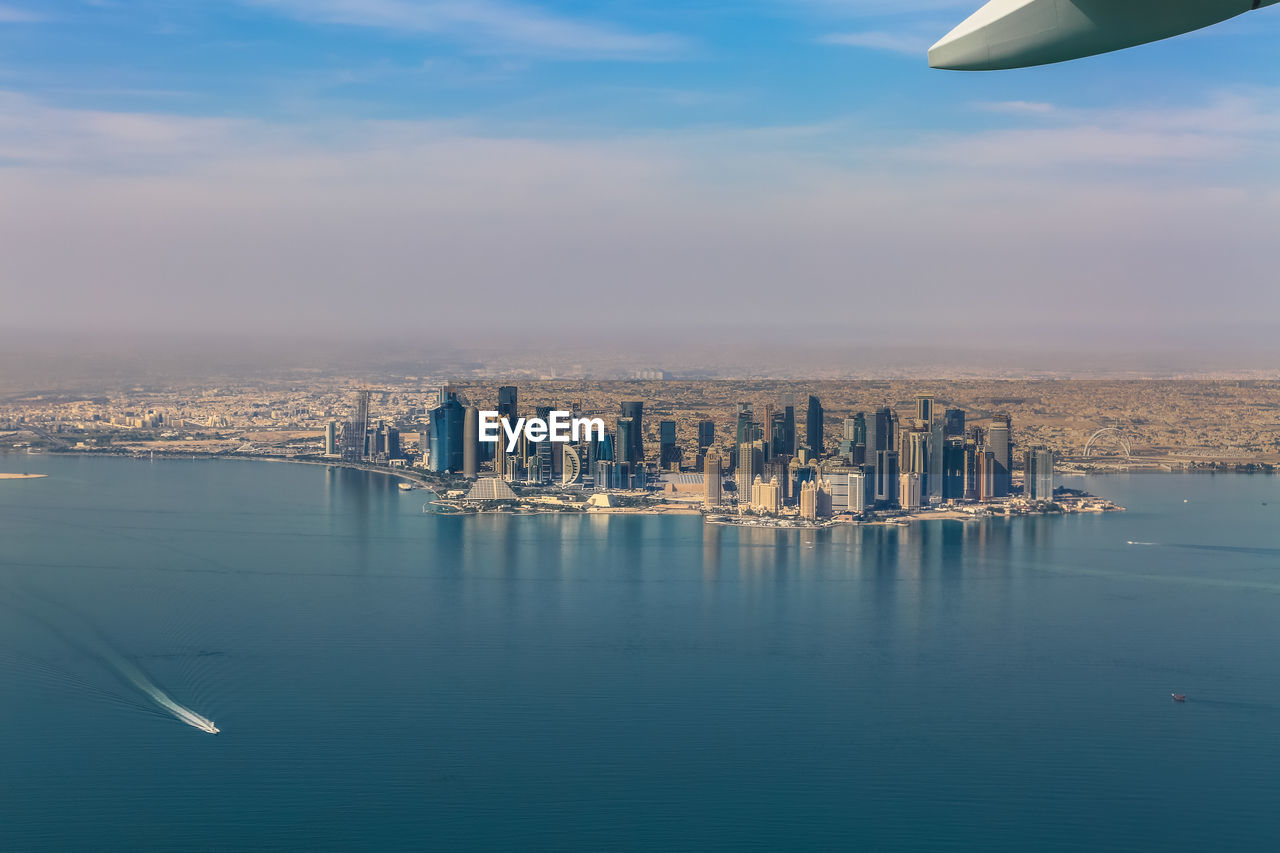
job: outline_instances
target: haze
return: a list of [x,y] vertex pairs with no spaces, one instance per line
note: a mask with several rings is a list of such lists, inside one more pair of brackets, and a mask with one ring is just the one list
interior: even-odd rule
[[928,70],[922,48],[977,6],[976,0],[899,3],[775,0],[741,4],[517,2],[451,4],[405,0],[49,2],[0,2],[0,324],[11,341],[91,335],[123,342],[157,336],[356,342],[403,347],[514,340],[550,351],[621,335],[642,358],[714,351],[810,351],[806,365],[861,345],[997,353],[1051,367],[1057,355],[1097,347],[1140,364],[1177,352],[1189,368],[1275,369],[1260,320],[1280,308],[1274,282],[1274,225],[1280,213],[1280,91],[1271,85],[1280,14],[1266,14],[1128,52],[1023,72],[960,75]]

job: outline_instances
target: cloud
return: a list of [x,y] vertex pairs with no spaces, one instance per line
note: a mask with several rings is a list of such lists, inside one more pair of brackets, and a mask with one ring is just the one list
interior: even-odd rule
[[974,105],[984,111],[1017,115],[1046,115],[1054,112],[1055,108],[1053,104],[1045,102],[1019,101],[1001,101],[999,102],[980,102]]
[[47,20],[43,15],[6,4],[0,3],[0,23],[18,23],[41,22]]
[[819,43],[833,45],[859,47],[881,50],[923,58],[932,41],[914,34],[878,31],[865,32],[837,33],[824,35],[818,39]]
[[1076,111],[1061,108],[1030,126],[872,142],[859,136],[856,122],[797,128],[734,128],[602,138],[503,136],[461,123],[372,121],[309,125],[56,109],[22,96],[0,97],[0,232],[6,235],[0,291],[9,323],[312,331],[339,334],[445,327],[544,329],[549,339],[601,324],[600,306],[617,305],[628,328],[659,327],[673,317],[712,317],[723,324],[772,322],[782,334],[800,330],[815,316],[859,334],[874,323],[944,323],[958,335],[994,324],[1091,323],[1101,307],[1154,325],[1202,317],[1207,322],[1280,311],[1280,294],[1273,290],[1269,230],[1280,215],[1280,177],[1254,164],[1272,162],[1280,117],[1276,94],[1261,92],[1180,110]]
[[623,59],[640,60],[669,59],[685,51],[685,40],[670,34],[636,34],[614,26],[555,15],[528,5],[496,0],[240,0],[248,5],[271,10],[303,21],[445,36],[462,41],[478,52],[517,53],[566,59]]

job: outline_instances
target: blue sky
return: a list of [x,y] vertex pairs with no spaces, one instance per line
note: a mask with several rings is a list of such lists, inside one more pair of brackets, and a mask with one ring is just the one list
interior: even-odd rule
[[[1018,328],[1035,311],[1068,329],[1096,319],[1099,299],[1131,319],[1114,332],[1133,335],[1274,311],[1268,251],[1280,198],[1275,139],[1280,128],[1280,91],[1275,84],[1280,7],[1250,13],[1199,33],[1111,55],[1023,71],[970,74],[930,70],[923,50],[977,7],[966,0],[758,0],[751,2],[420,0],[0,0],[0,168],[3,289],[27,294],[11,323],[231,323],[269,328],[282,322],[386,328],[382,312],[333,306],[354,279],[387,303],[430,310],[434,292],[448,292],[462,315],[534,288],[646,295],[630,308],[637,322],[763,324],[776,321],[770,294],[799,292],[826,323],[862,328],[873,293],[897,293],[880,310],[895,328],[910,328],[918,303],[982,329]],[[590,320],[576,299],[556,308],[529,307],[568,325]],[[256,304],[252,317],[225,307],[211,293]]]

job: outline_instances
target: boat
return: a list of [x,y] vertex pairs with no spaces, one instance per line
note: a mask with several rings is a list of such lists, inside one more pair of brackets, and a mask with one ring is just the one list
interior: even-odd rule
[[1171,694],[1173,701],[1178,702],[1186,702],[1186,694],[1173,693]]
[[410,483],[406,482],[399,482],[398,485],[399,489],[403,491],[410,491],[414,489],[414,485]]

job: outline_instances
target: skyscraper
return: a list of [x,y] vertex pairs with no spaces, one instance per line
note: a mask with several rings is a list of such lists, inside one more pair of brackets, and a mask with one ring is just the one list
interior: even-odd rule
[[501,386],[498,390],[498,398],[497,411],[500,418],[510,418],[513,424],[518,417],[518,388],[514,386]]
[[475,406],[469,406],[465,409],[463,431],[463,476],[470,479],[475,479],[478,475],[478,470],[480,450],[479,431],[479,409]]
[[877,452],[876,477],[876,489],[875,496],[876,502],[892,506],[897,504],[899,493],[899,455],[897,451],[889,450],[881,450]]
[[678,449],[676,443],[676,422],[672,420],[661,420],[659,426],[660,451],[659,458],[659,465],[661,469],[666,470],[673,464],[679,461]]
[[721,460],[719,456],[708,454],[704,464],[704,504],[709,507],[715,507],[720,505],[722,500],[722,477]]
[[932,424],[934,413],[934,399],[932,395],[916,395],[916,419],[922,422],[924,426],[928,427]]
[[455,393],[450,390],[445,393],[440,405],[430,411],[430,461],[429,470],[436,473],[451,472],[457,473],[463,471],[465,412]]
[[366,451],[369,411],[371,392],[367,390],[357,392],[356,409],[352,417],[344,426],[342,437],[342,459],[346,462],[360,462],[364,460]]
[[698,424],[698,447],[702,452],[713,445],[715,436],[715,422],[709,419],[701,419]]
[[792,456],[796,455],[796,427],[794,406],[785,406],[784,411],[785,439],[786,445],[782,452]]
[[1012,461],[1012,451],[1010,439],[1010,428],[1007,420],[994,422],[988,431],[986,448],[992,452],[995,466],[994,471],[994,496],[999,497],[1009,496],[1010,488]]
[[945,431],[946,437],[963,437],[965,432],[965,411],[961,409],[946,409],[944,415]]
[[1054,482],[1054,454],[1052,450],[1041,448],[1026,450],[1024,457],[1024,495],[1031,500],[1048,501],[1053,500]]
[[735,445],[739,445],[744,442],[754,440],[753,430],[754,416],[751,406],[747,403],[739,402],[735,430]]
[[758,441],[747,441],[738,445],[738,460],[735,472],[735,481],[739,502],[744,503],[750,500],[750,490],[756,476],[762,473],[763,467],[763,450],[762,443]]
[[630,435],[630,443],[631,449],[628,457],[629,461],[639,463],[644,461],[643,432],[643,402],[639,401],[621,402],[621,417],[631,419],[633,426]]
[[324,454],[327,456],[333,456],[337,455],[337,431],[336,422],[331,420],[326,425],[324,439]]
[[817,397],[810,395],[808,402],[806,421],[806,441],[814,458],[819,458],[823,455],[824,441],[823,423],[824,419],[824,411]]
[[615,461],[624,464],[632,464],[637,463],[635,433],[638,427],[633,417],[619,417],[617,423],[615,453]]

